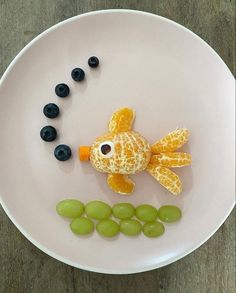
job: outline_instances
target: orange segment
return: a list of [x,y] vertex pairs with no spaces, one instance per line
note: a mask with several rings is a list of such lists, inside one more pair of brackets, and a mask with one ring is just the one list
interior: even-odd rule
[[86,146],[80,146],[78,152],[79,157],[80,161],[88,161],[90,158],[90,147]]
[[186,153],[181,153],[175,152],[177,153],[162,153],[157,155],[153,155],[151,158],[150,163],[154,163],[158,164],[162,166],[169,167],[181,167],[186,166],[191,164],[191,155]]
[[185,128],[181,128],[183,129],[178,129],[168,134],[168,135],[161,139],[151,146],[151,151],[156,154],[160,153],[171,152],[176,150],[183,146],[188,140],[190,134],[188,130]]
[[180,180],[177,174],[176,174],[172,171],[169,169],[165,167],[153,164],[149,164],[147,168],[147,171],[163,186],[169,191],[173,194],[176,195],[180,194],[182,190],[182,185]]
[[135,184],[127,175],[115,174],[108,174],[107,183],[108,185],[114,192],[122,194],[129,194],[133,192],[135,185]]
[[131,131],[133,121],[135,116],[135,112],[131,109],[127,108],[122,108],[113,114],[110,120],[109,125],[109,131],[114,134],[121,132]]

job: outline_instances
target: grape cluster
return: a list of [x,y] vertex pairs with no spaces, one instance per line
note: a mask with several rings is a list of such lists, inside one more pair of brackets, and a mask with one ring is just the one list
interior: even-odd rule
[[[139,235],[142,231],[145,236],[152,238],[160,236],[164,233],[165,229],[162,222],[170,223],[178,221],[181,217],[181,210],[175,206],[162,206],[157,210],[154,206],[146,204],[140,205],[136,208],[130,203],[121,203],[115,204],[112,208],[107,204],[101,201],[92,201],[84,205],[81,201],[74,199],[66,199],[59,202],[56,207],[57,213],[61,216],[71,219],[70,227],[73,232],[78,235],[86,235],[90,234],[94,231],[95,227],[94,221],[96,221],[96,229],[99,234],[104,237],[114,237],[120,232],[127,236],[134,236]],[[112,219],[112,215],[116,220]],[[144,225],[140,223],[144,221]],[[160,222],[156,220],[159,218]]]

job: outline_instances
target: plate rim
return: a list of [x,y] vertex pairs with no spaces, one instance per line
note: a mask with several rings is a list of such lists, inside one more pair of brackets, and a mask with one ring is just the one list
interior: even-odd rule
[[[122,269],[124,270],[116,269],[109,269],[84,265],[79,264],[61,256],[54,252],[48,249],[43,245],[28,234],[21,225],[17,222],[15,218],[10,212],[5,204],[0,192],[0,202],[4,211],[12,222],[21,233],[35,246],[43,252],[57,260],[68,265],[81,269],[93,272],[107,274],[131,274],[144,272],[160,268],[167,265],[177,261],[188,255],[198,248],[211,238],[222,225],[228,217],[232,211],[235,205],[235,199],[233,199],[232,203],[228,211],[220,221],[210,233],[199,243],[186,251],[179,254],[164,261],[160,264],[146,265],[141,268],[133,269]],[[76,15],[72,17],[55,24],[42,32],[34,38],[24,47],[23,47],[10,63],[3,74],[0,80],[0,88],[8,74],[23,54],[25,54],[30,47],[45,35],[54,30],[65,24],[84,17],[100,14],[122,13],[129,14],[135,14],[144,15],[157,18],[163,21],[168,22],[177,27],[188,32],[194,37],[200,41],[214,54],[224,67],[226,67],[228,72],[234,80],[233,74],[229,68],[226,64],[214,49],[205,41],[196,34],[189,29],[182,25],[174,21],[162,16],[152,13],[138,10],[126,9],[103,9],[87,12],[82,14]]]

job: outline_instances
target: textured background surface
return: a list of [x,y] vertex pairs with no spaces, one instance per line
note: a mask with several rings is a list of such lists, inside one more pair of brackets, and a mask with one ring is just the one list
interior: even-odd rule
[[[187,293],[231,293],[235,292],[235,210],[214,236],[196,251],[179,261],[163,268],[144,273],[133,275],[115,276],[92,273],[73,268],[57,261],[41,252],[22,236],[0,208],[0,293],[39,293],[43,292],[58,293],[72,292],[87,293],[91,292],[104,293],[121,293],[125,292],[134,293],[153,293],[161,292],[176,293],[180,292]],[[148,11],[167,17],[187,27],[200,36],[211,45],[227,64],[231,71],[235,76],[235,1],[227,0],[119,0],[78,0],[0,0],[0,75],[2,75],[9,63],[22,48],[37,35],[54,24],[72,16],[93,10],[111,8],[127,8]]]

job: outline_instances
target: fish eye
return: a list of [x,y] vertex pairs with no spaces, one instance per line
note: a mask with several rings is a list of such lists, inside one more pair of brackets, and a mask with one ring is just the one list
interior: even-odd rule
[[106,142],[101,143],[99,147],[99,151],[101,156],[104,158],[109,158],[113,156],[114,152],[114,146],[113,142],[109,141],[104,141]]

